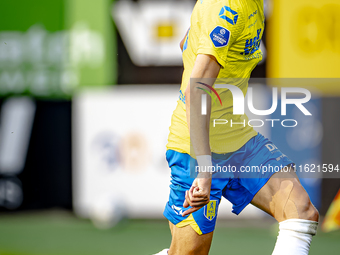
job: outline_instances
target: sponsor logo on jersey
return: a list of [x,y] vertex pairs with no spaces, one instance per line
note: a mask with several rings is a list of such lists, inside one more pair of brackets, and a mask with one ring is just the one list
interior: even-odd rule
[[208,220],[212,221],[216,216],[217,200],[211,200],[204,208],[204,215]]
[[219,26],[218,26],[211,32],[210,37],[213,43],[216,48],[224,47],[228,45],[230,38],[230,31],[223,27]]
[[250,19],[256,15],[257,14],[257,10],[253,12],[248,18],[249,19]]
[[258,29],[257,32],[257,36],[251,39],[246,40],[244,52],[239,53],[242,55],[248,55],[252,54],[258,50],[259,50],[260,45],[261,41],[261,33],[262,29]]
[[238,17],[238,13],[230,8],[230,7],[227,6],[223,6],[219,14],[219,17],[226,20],[229,23],[233,25],[235,25],[237,23]]

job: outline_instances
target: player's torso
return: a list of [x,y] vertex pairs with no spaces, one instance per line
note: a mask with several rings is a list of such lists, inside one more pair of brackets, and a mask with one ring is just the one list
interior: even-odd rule
[[[245,95],[247,91],[248,82],[243,82],[250,77],[251,72],[262,58],[262,53],[259,47],[264,28],[263,0],[198,0],[193,11],[191,18],[191,27],[184,43],[183,52],[183,58],[184,70],[178,104],[176,109],[172,117],[172,123],[170,129],[168,148],[181,152],[190,153],[190,137],[186,122],[185,101],[185,91],[190,79],[191,74],[198,54],[201,54],[203,48],[203,54],[209,54],[209,49],[221,55],[217,60],[223,63],[218,78],[236,78],[241,81],[233,84],[239,87]],[[212,151],[218,153],[225,153],[237,150],[245,144],[249,139],[257,134],[252,128],[248,126],[244,128],[239,126],[229,127],[222,126],[210,129],[210,143]],[[211,119],[232,119],[234,123],[239,122],[247,121],[247,116],[243,115],[233,115],[232,96],[231,92],[225,91],[218,91],[223,102],[223,107],[212,105],[212,110]],[[206,38],[202,43],[202,37]]]
[[[185,70],[182,86],[186,86],[195,62],[197,55],[197,50],[199,46],[200,34],[203,28],[200,22],[203,15],[212,20],[218,17],[221,21],[220,25],[211,31],[211,43],[213,47],[219,47],[223,48],[228,35],[227,27],[241,25],[243,28],[235,41],[230,44],[227,55],[227,66],[220,71],[219,78],[248,78],[251,72],[262,58],[262,53],[260,49],[260,44],[264,28],[264,23],[263,0],[198,0],[193,11],[191,18],[191,26],[183,48],[183,62]],[[209,5],[217,6],[210,12],[205,11]],[[238,13],[241,8],[242,12]]]

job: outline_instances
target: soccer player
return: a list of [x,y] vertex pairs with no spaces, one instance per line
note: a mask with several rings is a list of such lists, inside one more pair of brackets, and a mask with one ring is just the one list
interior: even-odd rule
[[[233,213],[238,214],[250,203],[268,213],[278,221],[280,229],[273,255],[297,255],[308,254],[312,237],[316,232],[319,215],[294,172],[292,161],[278,150],[269,140],[253,130],[251,126],[238,125],[218,127],[212,127],[211,119],[229,119],[234,123],[248,123],[247,115],[233,115],[233,102],[231,92],[227,90],[220,93],[222,105],[211,104],[211,98],[207,97],[207,115],[202,114],[201,99],[206,92],[215,93],[212,87],[216,78],[239,78],[245,80],[249,79],[252,70],[263,57],[259,47],[264,27],[263,0],[198,0],[191,16],[191,26],[181,44],[183,54],[184,70],[178,103],[173,115],[168,140],[166,157],[171,171],[170,197],[163,214],[169,221],[172,238],[170,249],[166,249],[157,254],[183,255],[190,254],[208,254],[213,236],[219,204],[222,196],[229,200],[233,206]],[[214,178],[214,174],[209,171],[199,170],[196,178],[191,178],[191,165],[193,160],[197,159],[199,169],[210,169],[221,161],[225,166],[230,165],[239,169],[243,166],[283,166],[286,171],[259,173],[253,178],[243,178],[237,173],[230,173],[223,178]],[[245,96],[247,89],[247,82],[236,83]],[[196,78],[206,82],[195,82]]]

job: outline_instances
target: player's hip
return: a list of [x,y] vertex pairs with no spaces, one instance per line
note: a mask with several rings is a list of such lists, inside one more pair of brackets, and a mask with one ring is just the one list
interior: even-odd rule
[[[221,145],[221,150],[223,153],[213,151],[212,156],[212,161],[213,165],[211,170],[213,173],[213,178],[220,179],[249,178],[267,178],[271,176],[274,171],[278,172],[284,167],[292,163],[290,159],[279,150],[271,141],[260,134],[249,133],[249,136],[243,136],[244,141],[238,141],[233,143],[229,141],[225,144]],[[175,147],[179,145],[175,142],[173,143],[174,149],[172,149],[169,145],[166,154],[166,158],[171,169],[172,180],[175,182],[177,181],[183,183],[183,180],[189,188],[193,180],[202,169],[198,165],[196,159],[191,156],[194,152],[190,153],[190,144],[188,144],[181,150]],[[225,148],[229,145],[237,149],[229,151]]]

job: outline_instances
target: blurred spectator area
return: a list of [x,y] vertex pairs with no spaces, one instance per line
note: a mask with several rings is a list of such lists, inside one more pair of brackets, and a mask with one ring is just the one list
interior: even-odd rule
[[[163,15],[155,15],[153,27],[149,28],[155,30],[155,35],[145,42],[144,51],[151,51],[157,59],[157,54],[160,55],[163,51],[168,50],[173,55],[180,55],[180,49],[179,45],[190,25],[190,13],[197,0],[189,0],[179,1],[175,0],[161,1],[150,1],[144,0],[124,1],[116,1],[118,6],[112,13],[114,19],[117,23],[114,30],[117,34],[118,70],[118,84],[180,84],[182,76],[183,69],[181,61],[167,60],[162,60],[163,65],[156,60],[151,64],[139,64],[137,55],[137,61],[133,62],[134,56],[138,54],[138,50],[129,48],[135,48],[137,43],[143,41],[142,34],[134,30],[134,26],[137,29],[149,26],[151,17],[147,17],[148,11],[154,13],[153,9],[157,9],[157,4],[160,10],[163,3],[166,11]],[[264,60],[253,70],[252,77],[266,77],[266,54],[264,54]],[[266,30],[263,37],[261,50],[265,51],[266,37]],[[143,37],[147,37],[151,33],[147,30]],[[160,46],[162,43],[168,45],[167,48]],[[131,12],[124,12],[125,8],[129,8]],[[139,25],[134,25],[134,18]],[[121,2],[128,6],[121,6]],[[185,12],[182,16],[178,13]],[[131,29],[127,34],[126,29]],[[146,54],[144,58],[149,58]],[[136,40],[137,36],[140,39]]]
[[[32,210],[56,208],[72,209],[71,169],[71,102],[63,100],[34,100],[29,99],[34,108],[34,112],[28,117],[33,118],[23,123],[18,120],[13,120],[13,115],[18,114],[19,109],[15,109],[11,110],[11,105],[8,104],[8,99],[1,99],[0,103],[1,119],[0,128],[2,147],[1,145],[0,194],[0,211],[25,210]],[[22,134],[28,134],[28,143],[22,141],[27,139]],[[12,144],[3,148],[3,142]],[[17,125],[21,125],[24,128],[18,130]],[[21,104],[17,101],[13,108]],[[22,160],[23,165],[15,163]],[[12,157],[15,161],[8,159]]]

